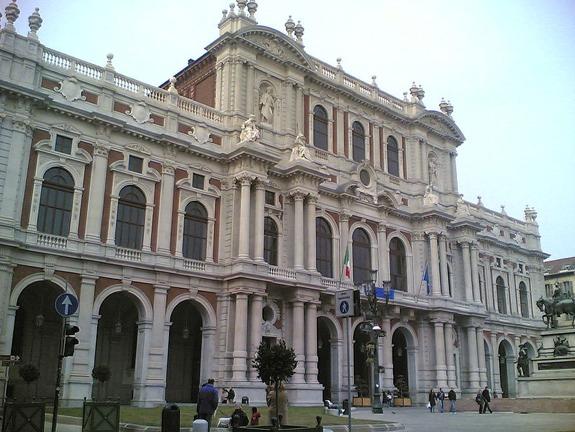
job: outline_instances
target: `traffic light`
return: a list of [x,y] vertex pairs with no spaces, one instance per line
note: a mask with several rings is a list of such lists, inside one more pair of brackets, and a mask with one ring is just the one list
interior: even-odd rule
[[67,325],[66,328],[65,333],[64,348],[63,357],[68,357],[74,354],[75,345],[79,344],[78,339],[74,335],[80,330],[78,326],[73,326]]
[[354,316],[361,316],[362,314],[361,307],[361,303],[360,290],[354,290],[353,293],[353,298],[354,312]]

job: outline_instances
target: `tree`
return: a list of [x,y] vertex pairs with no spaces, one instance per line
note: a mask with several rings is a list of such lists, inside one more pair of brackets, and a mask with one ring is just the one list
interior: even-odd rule
[[40,371],[35,365],[31,364],[24,364],[19,369],[19,374],[22,379],[26,382],[27,386],[27,397],[30,398],[30,384],[35,381],[40,377]]
[[[103,387],[104,383],[108,381],[110,379],[111,371],[109,367],[105,365],[100,365],[95,367],[94,367],[92,371],[92,377],[98,381],[99,382],[99,386],[100,390]],[[99,398],[101,392],[99,390],[98,394],[97,399],[101,399]]]
[[292,376],[297,365],[296,356],[295,352],[292,348],[288,348],[284,340],[280,340],[279,343],[271,346],[263,342],[260,343],[255,358],[252,363],[254,368],[258,371],[258,377],[265,383],[274,385],[276,405],[276,419],[279,419],[279,387],[280,383],[286,381]]

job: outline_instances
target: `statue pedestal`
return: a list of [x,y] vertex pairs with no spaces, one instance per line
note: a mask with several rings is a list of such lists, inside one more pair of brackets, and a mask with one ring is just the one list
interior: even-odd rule
[[[518,377],[518,391],[519,397],[526,398],[540,397],[553,398],[575,398],[575,329],[571,327],[570,320],[566,326],[562,320],[558,328],[542,331],[542,347],[538,351],[538,356],[531,360],[530,377]],[[568,344],[558,344],[564,340]]]

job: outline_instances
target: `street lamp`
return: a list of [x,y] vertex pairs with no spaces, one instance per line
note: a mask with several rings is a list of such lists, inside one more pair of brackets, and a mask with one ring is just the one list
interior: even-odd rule
[[364,293],[367,298],[368,309],[365,317],[371,322],[371,328],[369,332],[371,339],[370,343],[372,346],[371,355],[372,359],[371,366],[371,370],[373,379],[372,398],[372,413],[383,413],[379,375],[378,343],[378,339],[382,331],[378,323],[378,308],[376,290],[377,270],[370,270],[370,281],[364,284]]

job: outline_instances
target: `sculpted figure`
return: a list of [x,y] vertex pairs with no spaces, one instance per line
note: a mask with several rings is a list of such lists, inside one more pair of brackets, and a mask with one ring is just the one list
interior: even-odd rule
[[260,133],[256,126],[255,115],[250,115],[248,119],[244,122],[241,128],[240,138],[240,142],[247,142],[245,141],[253,142],[257,141],[260,137]]
[[260,100],[259,102],[261,118],[264,122],[271,124],[273,119],[273,115],[274,105],[275,99],[272,93],[272,90],[270,86],[267,86],[260,96]]
[[295,139],[294,144],[290,158],[290,162],[291,161],[302,159],[312,162],[311,156],[309,150],[306,145],[305,137],[302,133],[298,133]]
[[524,343],[519,345],[519,352],[518,357],[516,361],[517,365],[518,377],[529,377],[529,360],[527,348],[527,342]]

